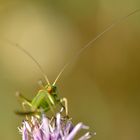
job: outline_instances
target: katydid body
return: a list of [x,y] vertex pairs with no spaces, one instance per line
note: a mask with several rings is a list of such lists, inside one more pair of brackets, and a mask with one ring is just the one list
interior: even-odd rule
[[[51,86],[52,85],[48,85],[43,88],[44,89],[39,90],[39,91],[35,97],[30,101],[28,99],[24,97],[20,94],[17,95],[23,100],[22,103],[22,104],[24,111],[17,111],[16,113],[20,115],[26,115],[34,113],[37,114],[35,113],[40,113],[41,109],[44,112],[48,112],[50,109],[53,113],[56,107],[57,108],[58,106],[64,109],[65,111],[66,116],[68,115],[67,102],[66,98],[61,98],[58,96],[57,87],[53,85]],[[28,111],[26,111],[26,106],[28,106]],[[64,106],[63,104],[64,101]]]
[[47,85],[44,89],[40,90],[37,94],[33,99],[31,103],[31,104],[33,108],[33,110],[35,110],[39,108],[41,108],[45,111],[47,111],[51,109],[57,105],[59,102],[60,104],[60,98],[58,97],[57,88],[55,86],[51,86]]

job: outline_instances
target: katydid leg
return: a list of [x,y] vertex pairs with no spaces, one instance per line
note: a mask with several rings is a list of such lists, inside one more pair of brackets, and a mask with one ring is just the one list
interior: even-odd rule
[[66,115],[67,117],[68,115],[68,102],[67,98],[63,98],[59,101],[62,103],[64,102],[64,107]]

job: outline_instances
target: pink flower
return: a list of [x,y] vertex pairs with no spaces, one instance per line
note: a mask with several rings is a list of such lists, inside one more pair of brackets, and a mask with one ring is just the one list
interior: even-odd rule
[[[57,113],[55,117],[51,119],[48,118],[43,114],[41,118],[39,119],[35,117],[31,117],[31,120],[29,121],[25,120],[24,122],[23,120],[22,127],[18,129],[22,134],[22,140],[73,140],[78,132],[82,129],[89,129],[89,127],[84,125],[83,123],[78,123],[75,127],[70,120],[65,118],[60,115],[60,113]],[[91,138],[91,136],[90,132],[88,132],[78,139],[79,140],[86,140],[90,138]]]

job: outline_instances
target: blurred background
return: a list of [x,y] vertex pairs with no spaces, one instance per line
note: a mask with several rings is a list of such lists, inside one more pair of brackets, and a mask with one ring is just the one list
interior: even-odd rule
[[[116,1],[108,0],[38,0],[0,0],[0,139],[7,140],[18,140],[22,138],[17,129],[17,127],[21,125],[23,118],[15,115],[13,111],[20,109],[20,105],[15,96],[15,92],[19,91],[31,100],[34,97],[39,89],[37,81],[41,79],[44,80],[39,70],[30,58],[9,43],[8,40],[12,41],[19,44],[32,54],[45,70],[51,82],[53,82],[60,70],[67,61],[67,60],[71,59],[73,54],[99,33],[105,29],[111,23],[136,9],[140,8],[140,1],[136,0],[118,0]],[[91,130],[95,130],[98,134],[91,139],[98,140],[140,140],[140,134],[139,132],[140,128],[140,44],[140,12],[130,17],[107,33],[81,54],[76,61],[69,65],[57,83],[60,96],[68,98],[70,114],[73,118],[74,123],[81,121],[90,126]]]

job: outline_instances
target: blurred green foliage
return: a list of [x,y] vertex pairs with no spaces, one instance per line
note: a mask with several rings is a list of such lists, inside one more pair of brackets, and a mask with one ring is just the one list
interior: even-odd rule
[[[102,0],[98,1],[84,0],[28,0],[21,1],[15,0],[1,0],[0,3],[0,54],[0,108],[1,114],[0,119],[0,139],[7,140],[17,140],[22,138],[18,133],[17,127],[20,125],[23,118],[15,115],[14,110],[19,109],[20,105],[17,100],[14,93],[18,90],[22,92],[27,98],[32,98],[37,92],[39,88],[37,82],[40,78],[43,79],[38,69],[30,59],[23,53],[8,44],[4,39],[5,38],[20,44],[32,54],[40,63],[45,70],[52,82],[66,61],[71,58],[72,54],[79,48],[85,44],[116,19],[125,15],[136,9],[140,8],[140,2],[136,0],[123,0],[114,1],[108,0],[104,1]],[[75,122],[83,121],[87,125],[91,126],[91,130],[96,130],[97,134],[93,139],[98,140],[140,140],[140,113],[139,109],[140,105],[140,42],[140,12],[126,20],[106,34],[91,47],[84,52],[73,64],[68,67],[57,84],[59,89],[60,95],[68,98],[69,104],[70,114]]]

